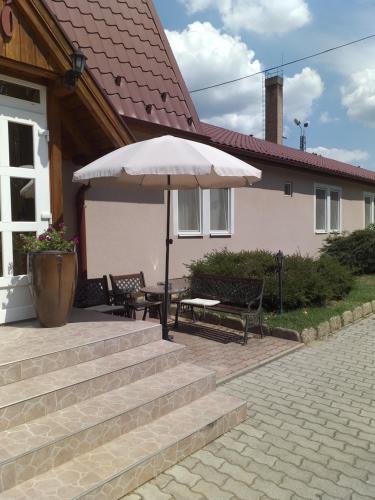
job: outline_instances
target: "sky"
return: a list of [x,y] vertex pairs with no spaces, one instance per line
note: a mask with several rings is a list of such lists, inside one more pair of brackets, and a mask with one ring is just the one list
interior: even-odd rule
[[[180,68],[190,91],[250,74],[375,33],[375,0],[153,0]],[[356,165],[375,170],[375,37],[366,41],[299,63],[283,68],[284,86],[284,144],[298,149],[300,130],[294,123],[294,118],[309,123],[306,133],[308,151],[314,152]],[[257,76],[235,83],[191,94],[201,120],[244,133],[264,138],[263,76]]]

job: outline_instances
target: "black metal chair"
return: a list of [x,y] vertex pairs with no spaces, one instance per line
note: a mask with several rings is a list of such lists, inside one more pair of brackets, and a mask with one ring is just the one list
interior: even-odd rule
[[143,315],[142,319],[145,320],[147,315],[152,310],[156,310],[158,313],[160,321],[162,317],[162,301],[152,301],[147,299],[145,295],[141,290],[145,285],[144,273],[142,272],[137,274],[119,275],[115,276],[111,274],[109,275],[111,283],[114,303],[116,305],[122,305],[127,312],[129,317],[136,319],[136,311],[143,311]]
[[102,278],[95,278],[85,279],[78,281],[75,296],[74,307],[90,310],[107,314],[124,315],[124,306],[113,304],[111,298],[108,287],[107,277],[103,276]]

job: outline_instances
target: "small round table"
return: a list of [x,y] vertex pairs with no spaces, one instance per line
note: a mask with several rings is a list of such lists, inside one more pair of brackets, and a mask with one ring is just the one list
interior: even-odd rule
[[[169,281],[168,294],[169,298],[167,307],[167,311],[169,311],[169,305],[170,299],[172,295],[180,295],[187,292],[190,288],[189,280],[182,278],[181,279],[177,279]],[[159,284],[148,286],[143,287],[140,291],[145,294],[146,300],[151,300],[147,297],[150,295],[156,296],[158,299],[164,297],[164,283],[159,283]]]

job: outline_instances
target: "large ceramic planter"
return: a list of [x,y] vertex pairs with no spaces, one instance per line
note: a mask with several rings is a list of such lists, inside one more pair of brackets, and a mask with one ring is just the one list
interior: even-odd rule
[[43,327],[54,327],[63,326],[67,322],[72,306],[76,287],[77,275],[77,258],[75,252],[44,251],[28,254],[28,265],[30,280],[30,285],[37,317]]

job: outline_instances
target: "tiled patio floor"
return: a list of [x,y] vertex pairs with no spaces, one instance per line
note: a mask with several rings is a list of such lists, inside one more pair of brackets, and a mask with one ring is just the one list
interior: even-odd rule
[[196,336],[176,331],[173,333],[175,342],[183,344],[187,347],[188,351],[187,362],[201,366],[216,371],[217,379],[219,383],[226,381],[239,374],[244,373],[269,362],[281,356],[292,352],[303,347],[303,344],[274,337],[267,336],[262,339],[257,337],[250,338],[246,346],[235,343],[224,344]]

